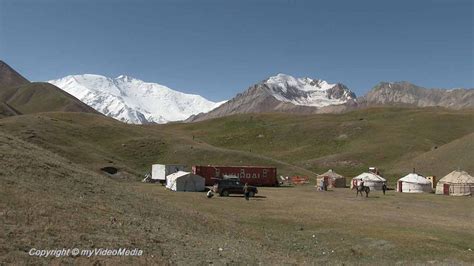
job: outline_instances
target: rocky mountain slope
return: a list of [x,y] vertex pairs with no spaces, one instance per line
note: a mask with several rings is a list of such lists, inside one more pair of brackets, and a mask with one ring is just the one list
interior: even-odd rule
[[198,95],[187,94],[173,90],[165,86],[155,83],[146,82],[130,77],[122,75],[116,78],[110,78],[98,75],[85,74],[83,75],[71,75],[60,79],[48,81],[74,96],[101,113],[127,123],[139,124],[154,123],[164,123],[183,120],[194,114],[211,111],[222,103],[212,102]]
[[326,81],[308,78],[297,78],[283,74],[278,74],[267,79],[250,87],[244,92],[237,95],[229,101],[208,113],[197,115],[189,118],[187,121],[193,122],[235,114],[246,113],[279,112],[306,113],[312,113],[328,111],[335,111],[337,106],[350,105],[354,104],[356,98],[355,94],[344,85],[339,83],[335,84],[330,84]]
[[381,82],[370,91],[367,94],[363,99],[359,99],[359,102],[363,104],[363,106],[402,106],[425,107],[437,106],[452,109],[474,108],[474,89],[429,89],[418,86],[408,82]]
[[0,88],[4,87],[8,87],[24,85],[29,83],[29,81],[3,61],[0,60]]

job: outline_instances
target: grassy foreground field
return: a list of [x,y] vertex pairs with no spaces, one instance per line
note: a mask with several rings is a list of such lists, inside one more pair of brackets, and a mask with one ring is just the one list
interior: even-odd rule
[[[386,196],[375,192],[368,198],[356,198],[354,192],[346,189],[318,193],[313,186],[279,188],[261,188],[258,196],[247,202],[240,196],[207,199],[204,193],[189,193],[169,192],[159,185],[117,180],[100,175],[51,152],[6,134],[0,133],[1,158],[0,163],[0,218],[2,226],[0,233],[0,264],[59,264],[70,263],[129,264],[133,263],[152,264],[266,264],[360,264],[407,264],[424,263],[469,265],[474,263],[474,202],[472,197],[448,197],[430,194],[416,195],[401,194],[390,191]],[[75,247],[82,249],[105,248],[140,248],[145,254],[140,257],[80,257],[40,258],[27,255],[30,248],[57,249]]]

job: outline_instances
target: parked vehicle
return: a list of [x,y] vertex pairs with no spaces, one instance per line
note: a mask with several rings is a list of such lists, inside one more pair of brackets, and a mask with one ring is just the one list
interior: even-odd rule
[[206,186],[212,186],[214,183],[213,178],[222,178],[225,176],[235,176],[239,178],[242,183],[254,186],[278,186],[279,184],[277,178],[277,170],[275,167],[259,166],[217,166],[209,165],[207,166],[192,166],[192,172],[197,175],[204,177],[206,181]]
[[[217,193],[221,196],[228,196],[231,194],[244,194],[244,184],[243,184],[237,179],[214,179],[215,183],[212,189],[215,193]],[[247,185],[250,197],[254,197],[258,192],[257,188],[254,186]]]

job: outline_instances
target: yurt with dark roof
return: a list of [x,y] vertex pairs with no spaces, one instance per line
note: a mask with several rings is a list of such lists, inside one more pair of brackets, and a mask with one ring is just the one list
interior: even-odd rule
[[345,188],[346,186],[346,178],[343,176],[337,173],[331,169],[328,170],[328,171],[324,173],[317,176],[317,184],[320,184],[321,180],[324,180],[329,188]]

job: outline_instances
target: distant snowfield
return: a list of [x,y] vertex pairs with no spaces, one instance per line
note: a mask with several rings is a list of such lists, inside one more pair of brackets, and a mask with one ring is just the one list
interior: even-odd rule
[[212,102],[198,95],[188,94],[173,90],[160,84],[147,82],[123,75],[113,78],[109,78],[104,76],[91,74],[86,74],[82,75],[71,75],[60,79],[47,81],[69,93],[100,112],[106,115],[127,123],[137,124],[154,123],[164,123],[184,120],[191,116],[204,112],[208,112],[226,102]]
[[350,99],[355,99],[351,91],[345,91],[343,95],[337,97],[333,97],[330,91],[338,84],[331,84],[323,80],[316,80],[309,78],[296,78],[292,76],[284,74],[278,74],[267,79],[264,83],[268,88],[273,97],[280,101],[302,106],[321,107],[332,105],[336,105],[345,103]]

